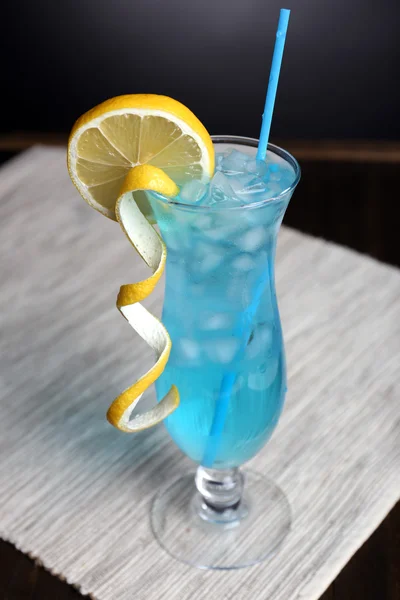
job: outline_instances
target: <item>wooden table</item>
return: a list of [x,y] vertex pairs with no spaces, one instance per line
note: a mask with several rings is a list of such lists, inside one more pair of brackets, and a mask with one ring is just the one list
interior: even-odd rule
[[[371,255],[382,261],[400,266],[400,243],[399,239],[400,207],[398,196],[398,183],[400,159],[400,144],[387,143],[301,142],[282,142],[283,146],[292,151],[301,163],[303,176],[285,219],[286,224],[305,232],[331,240]],[[325,593],[320,600],[400,600],[400,503],[398,503],[381,525],[356,554]],[[79,592],[46,571],[42,567],[7,543],[0,541],[0,600],[77,600],[84,598]],[[2,162],[38,139],[30,137],[16,136],[0,141],[0,157]],[[63,137],[51,139],[63,142]],[[237,600],[250,600],[245,597]]]

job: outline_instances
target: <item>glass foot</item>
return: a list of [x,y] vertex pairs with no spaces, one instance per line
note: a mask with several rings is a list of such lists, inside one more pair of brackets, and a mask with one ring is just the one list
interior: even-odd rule
[[154,534],[161,546],[172,556],[180,561],[200,568],[221,569],[235,569],[253,565],[265,560],[277,551],[290,530],[291,522],[291,511],[286,497],[279,487],[259,473],[246,469],[240,472],[244,475],[244,487],[243,498],[238,504],[223,511],[207,505],[195,486],[195,471],[180,478],[159,491],[154,500],[151,512],[151,523]]

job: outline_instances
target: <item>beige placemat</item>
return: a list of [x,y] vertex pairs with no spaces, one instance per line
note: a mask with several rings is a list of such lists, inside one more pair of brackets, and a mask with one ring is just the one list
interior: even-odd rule
[[[46,567],[99,600],[205,600],[212,597],[221,600],[316,600],[367,537],[372,533],[400,496],[400,272],[345,249],[285,229],[281,231],[277,269],[277,284],[288,355],[289,389],[285,411],[272,440],[250,464],[277,481],[287,494],[293,510],[293,530],[278,555],[262,565],[234,572],[205,572],[177,563],[158,546],[150,530],[148,515],[151,498],[159,486],[189,467],[189,461],[175,448],[162,427],[134,436],[116,432],[103,418],[109,403],[153,359],[113,306],[120,283],[136,280],[143,268],[116,224],[87,207],[68,180],[63,149],[34,148],[5,166],[0,172],[1,331],[0,508],[0,536],[41,560]],[[156,292],[149,305],[159,312],[162,297]]]

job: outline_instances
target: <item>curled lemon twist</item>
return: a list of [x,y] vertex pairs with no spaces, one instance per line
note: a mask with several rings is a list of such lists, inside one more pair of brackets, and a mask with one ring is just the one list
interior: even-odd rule
[[164,96],[140,94],[123,96],[106,101],[83,115],[73,127],[68,144],[68,169],[73,182],[84,199],[93,207],[109,218],[117,220],[130,242],[151,270],[151,276],[142,281],[122,286],[117,299],[117,307],[129,323],[156,353],[156,364],[113,401],[106,415],[111,424],[124,432],[136,432],[157,424],[175,410],[179,404],[179,393],[174,385],[155,407],[131,418],[134,410],[146,389],[161,375],[167,363],[171,349],[171,338],[161,322],[142,306],[141,302],[152,293],[165,268],[167,252],[165,244],[152,225],[152,212],[145,193],[150,190],[172,198],[179,193],[179,186],[193,178],[205,180],[212,175],[214,168],[214,153],[211,138],[196,116],[179,102]]

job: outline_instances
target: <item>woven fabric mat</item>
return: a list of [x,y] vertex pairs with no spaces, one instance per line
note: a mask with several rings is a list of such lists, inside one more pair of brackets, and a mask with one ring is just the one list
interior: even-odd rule
[[[105,421],[105,413],[110,401],[153,361],[150,353],[113,306],[120,284],[136,280],[147,272],[116,225],[85,205],[68,179],[64,149],[38,148],[28,151],[4,166],[0,172],[1,331],[0,508],[0,535],[81,590],[99,600],[204,600],[211,597],[220,600],[316,600],[400,497],[400,274],[397,270],[343,248],[283,228],[280,237],[277,266],[277,286],[287,349],[289,388],[285,410],[273,438],[249,465],[275,480],[287,494],[293,511],[293,529],[276,557],[256,567],[232,572],[201,571],[176,562],[158,546],[149,527],[149,506],[156,489],[192,466],[168,438],[163,426],[134,436],[117,432]],[[160,313],[161,293],[155,293],[149,303],[151,310]]]

